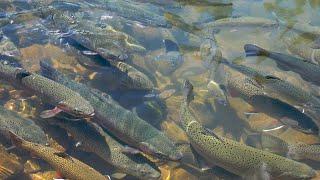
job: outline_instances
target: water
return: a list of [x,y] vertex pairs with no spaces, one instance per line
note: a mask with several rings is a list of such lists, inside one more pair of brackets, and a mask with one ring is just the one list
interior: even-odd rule
[[[217,62],[222,57],[230,62],[235,62],[262,71],[268,75],[272,75],[301,88],[315,97],[319,97],[319,87],[304,79],[297,73],[279,68],[273,59],[266,57],[246,57],[243,46],[247,44],[256,44],[265,49],[307,59],[315,63],[320,63],[320,51],[316,48],[320,30],[320,0],[310,0],[281,1],[277,0],[217,1],[232,4],[214,5],[192,4],[197,1],[149,1],[139,0],[131,2],[123,1],[104,7],[105,0],[85,1],[14,1],[0,1],[0,23],[2,27],[1,59],[14,66],[20,66],[31,72],[40,72],[39,61],[50,60],[53,67],[72,79],[110,95],[119,104],[161,131],[173,141],[186,146],[190,150],[188,137],[179,125],[180,121],[180,106],[182,102],[182,84],[185,79],[189,79],[194,86],[195,98],[189,107],[199,123],[219,135],[245,144],[249,132],[257,133],[265,130],[291,144],[301,143],[312,144],[319,143],[318,135],[314,134],[307,134],[286,125],[282,128],[281,118],[265,111],[258,110],[254,103],[249,104],[243,96],[235,96],[231,89],[225,83],[226,72],[220,68]],[[119,171],[93,153],[82,152],[78,147],[81,141],[73,141],[62,128],[48,123],[39,117],[39,112],[52,107],[45,103],[45,99],[35,96],[32,91],[22,90],[5,81],[1,81],[0,96],[3,106],[35,121],[51,137],[50,146],[64,150],[69,154],[88,164],[101,173],[111,175]],[[162,173],[160,179],[236,179],[240,177],[222,169],[216,168],[202,172],[192,166],[178,166],[179,162],[164,162],[149,155],[145,155],[151,165]],[[29,160],[38,165],[40,170],[20,172],[12,179],[51,179],[57,176],[54,169],[43,161],[14,149],[13,152],[19,156],[22,164]],[[148,79],[147,83],[137,85],[135,81],[131,82],[127,77],[137,78],[112,63],[122,61],[135,68],[134,73],[142,73],[136,76]],[[210,80],[227,87],[223,92],[227,97],[224,105],[207,86]],[[225,24],[214,28],[211,24],[225,18],[240,19],[247,16],[260,19],[251,19],[245,22]],[[319,162],[310,160],[297,160],[310,166],[316,170],[320,169]],[[116,9],[129,4],[137,9],[146,10],[145,17],[133,10],[126,11],[130,8]],[[40,14],[38,9],[46,5],[50,4],[53,11]],[[115,139],[122,140],[121,135],[107,131]],[[0,138],[2,146],[10,146],[9,141]],[[308,106],[300,112],[309,116]],[[205,49],[205,42],[210,42],[213,47]],[[312,117],[315,122],[320,120],[317,114]],[[194,157],[200,158],[202,156],[194,151]],[[133,176],[127,175],[124,179],[133,179]],[[209,160],[208,167],[216,162]],[[58,16],[60,12],[65,13],[65,17]],[[128,144],[123,141],[118,141],[123,145]],[[148,83],[155,86],[147,87]],[[295,107],[294,103],[288,105]],[[211,51],[213,54],[205,54]]]

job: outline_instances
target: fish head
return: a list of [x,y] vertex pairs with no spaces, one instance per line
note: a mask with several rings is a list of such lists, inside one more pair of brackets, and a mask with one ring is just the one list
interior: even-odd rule
[[78,103],[74,104],[74,103],[61,102],[56,106],[63,111],[72,115],[76,117],[87,118],[93,117],[94,115],[94,110],[92,106],[88,103]]

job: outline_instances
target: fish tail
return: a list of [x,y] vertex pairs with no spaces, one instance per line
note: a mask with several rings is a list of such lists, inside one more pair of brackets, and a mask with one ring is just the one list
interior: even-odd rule
[[193,90],[193,86],[190,82],[189,80],[185,80],[183,84],[183,95],[187,104],[189,104],[194,98]]
[[41,75],[42,75],[47,78],[54,80],[57,78],[57,70],[53,68],[49,61],[47,60],[42,60],[41,62],[40,60],[40,65]]
[[268,51],[258,46],[251,44],[246,44],[244,47],[245,52],[246,56],[268,56],[269,52],[268,54]]

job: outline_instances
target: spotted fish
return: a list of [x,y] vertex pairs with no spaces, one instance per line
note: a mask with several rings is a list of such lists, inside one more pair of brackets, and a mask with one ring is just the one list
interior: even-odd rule
[[315,177],[316,173],[314,169],[305,164],[291,160],[281,156],[247,146],[238,142],[216,135],[212,132],[205,129],[200,123],[195,120],[188,107],[190,102],[193,98],[193,93],[192,91],[193,87],[189,81],[184,81],[184,99],[182,103],[180,117],[182,125],[190,140],[193,147],[199,154],[209,161],[233,173],[246,178],[256,175],[261,178],[261,174],[265,174],[270,177],[277,178],[310,178]]
[[76,92],[54,81],[37,74],[29,72],[25,69],[13,67],[9,65],[5,65],[4,63],[0,63],[0,74],[2,79],[12,82],[17,85],[30,90],[40,97],[46,102],[52,105],[57,106],[52,110],[43,111],[40,116],[43,118],[48,118],[54,116],[60,112],[63,111],[77,117],[92,117],[94,114],[94,110],[90,103],[82,97]]
[[162,132],[158,130],[140,118],[132,112],[125,109],[121,106],[108,95],[101,92],[95,89],[92,89],[84,85],[73,81],[64,76],[56,70],[51,67],[48,62],[41,62],[41,66],[42,72],[45,76],[58,82],[78,92],[94,106],[95,112],[95,119],[96,123],[105,128],[120,139],[133,147],[139,149],[147,154],[152,155],[161,159],[170,160],[178,160],[182,158],[182,154],[177,149],[174,143]]

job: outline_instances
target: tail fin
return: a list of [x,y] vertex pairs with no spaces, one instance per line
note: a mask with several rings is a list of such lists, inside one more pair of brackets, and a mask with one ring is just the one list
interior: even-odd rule
[[24,140],[14,133],[10,131],[8,131],[8,132],[10,136],[10,138],[12,142],[15,146],[20,147],[22,144]]
[[58,76],[58,72],[59,73],[56,69],[54,69],[48,60],[41,60],[40,63],[41,76],[42,74],[43,76],[48,78],[52,80],[56,80]]
[[252,44],[246,44],[244,47],[245,52],[246,56],[268,56],[269,52],[268,54],[268,51],[262,48]]
[[185,80],[183,84],[183,93],[185,100],[188,104],[194,99],[193,89],[193,85],[191,84],[189,80]]

